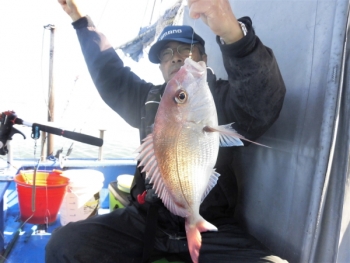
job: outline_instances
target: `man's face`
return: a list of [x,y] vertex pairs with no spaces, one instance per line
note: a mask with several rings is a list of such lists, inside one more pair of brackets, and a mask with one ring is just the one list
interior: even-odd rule
[[[192,51],[191,46],[192,45],[174,41],[171,41],[166,44],[160,52],[158,56],[165,58],[161,63],[159,67],[163,75],[165,82],[168,82],[176,73],[184,63],[184,61],[189,55],[189,50],[191,50],[192,52],[192,59],[197,62],[202,61],[207,62],[207,57],[205,54],[201,55],[199,49],[196,45],[192,46]],[[173,56],[170,55],[173,54]]]

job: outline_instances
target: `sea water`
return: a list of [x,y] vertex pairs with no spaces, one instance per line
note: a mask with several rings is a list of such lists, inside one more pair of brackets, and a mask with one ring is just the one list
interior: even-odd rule
[[[104,131],[104,142],[102,150],[102,154],[103,158],[130,158],[135,157],[134,151],[136,150],[139,144],[139,140],[138,131],[132,128],[127,127],[121,128],[113,127]],[[21,127],[21,131],[25,134],[26,139],[19,135],[15,135],[11,143],[14,158],[17,159],[40,158],[41,154],[42,142],[41,138],[35,140],[31,138],[31,128],[27,127]],[[69,148],[72,148],[69,158],[98,158],[99,154],[99,147],[78,142],[58,136],[54,136],[54,151],[53,155],[56,155],[57,151],[62,150],[62,155],[67,156]],[[82,133],[92,136],[100,137],[100,131],[96,129],[97,130],[90,130],[82,131]],[[6,156],[0,156],[0,158],[6,159]]]
[[[80,120],[88,116],[83,125],[74,119],[73,115],[61,122],[52,124],[39,120],[34,122],[46,125],[50,125],[65,130],[73,131],[100,138],[101,134],[101,130],[103,130],[103,139],[102,156],[104,159],[113,158],[133,158],[136,156],[135,151],[140,144],[139,135],[139,131],[129,125],[117,114],[108,108],[103,109],[94,106],[90,112],[85,112],[85,115],[80,115]],[[26,140],[18,133],[13,136],[11,142],[11,146],[14,159],[29,159],[34,158],[36,159],[41,157],[42,141],[42,133],[40,138],[36,140],[32,138],[32,128],[24,125],[15,125],[15,128],[25,134]],[[99,147],[71,140],[61,136],[53,135],[54,147],[53,157],[58,151],[62,149],[62,155],[67,156],[69,148],[72,148],[69,158],[98,158],[100,149]],[[6,160],[7,156],[0,156],[0,159]],[[21,112],[21,107],[18,112]]]

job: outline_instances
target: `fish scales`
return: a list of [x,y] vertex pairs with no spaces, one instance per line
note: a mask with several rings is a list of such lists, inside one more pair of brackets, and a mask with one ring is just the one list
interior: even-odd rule
[[[155,155],[159,163],[160,172],[167,190],[172,197],[174,202],[179,206],[185,208],[190,211],[198,208],[201,202],[203,194],[208,184],[209,177],[212,169],[215,163],[218,146],[218,138],[216,134],[206,134],[202,131],[204,124],[200,122],[190,122],[186,121],[175,124],[177,119],[173,117],[174,115],[167,114],[165,118],[160,117],[156,119],[154,134]],[[208,164],[210,168],[208,172]]]
[[187,186],[183,193],[187,201],[191,199],[191,201],[200,205],[203,193],[207,186],[207,182],[205,175],[212,174],[207,172],[207,167],[213,167],[214,163],[211,163],[213,154],[215,154],[215,150],[213,146],[214,141],[208,142],[208,138],[204,138],[205,136],[198,125],[191,123],[182,129],[178,144],[177,161],[179,168],[179,176],[182,175],[182,184]]

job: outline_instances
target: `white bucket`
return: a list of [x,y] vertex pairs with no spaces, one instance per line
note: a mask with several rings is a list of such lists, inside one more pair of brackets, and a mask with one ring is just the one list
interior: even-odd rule
[[134,176],[133,175],[125,174],[121,174],[123,175],[119,175],[117,178],[118,189],[126,193],[130,193],[130,189],[133,181]]
[[100,172],[95,170],[83,169],[71,169],[63,172],[62,176],[68,177],[70,181],[67,187],[67,190],[60,208],[60,219],[61,225],[65,225],[70,222],[74,222],[85,219],[89,217],[97,214],[99,209],[100,203],[99,193],[103,186],[104,179],[104,175]]

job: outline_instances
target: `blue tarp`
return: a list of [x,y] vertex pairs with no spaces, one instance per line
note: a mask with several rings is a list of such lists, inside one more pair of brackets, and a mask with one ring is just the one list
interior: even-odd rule
[[138,35],[134,39],[123,45],[114,49],[121,49],[125,55],[131,57],[134,61],[138,62],[144,55],[144,49],[148,47],[155,39],[165,26],[172,25],[174,24],[174,20],[180,9],[183,1],[182,0],[178,0],[174,5],[165,11],[163,15],[159,18],[157,22],[152,25],[143,27],[140,30]]

